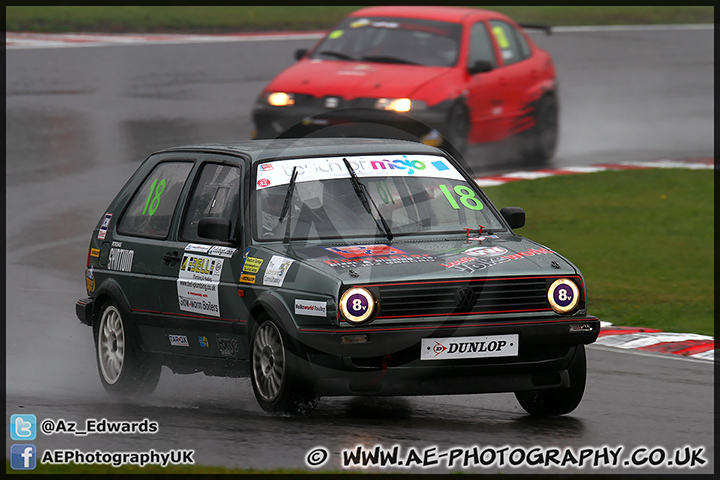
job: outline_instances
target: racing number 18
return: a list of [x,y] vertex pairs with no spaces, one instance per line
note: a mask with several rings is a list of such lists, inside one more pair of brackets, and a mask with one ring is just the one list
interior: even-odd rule
[[[479,199],[475,198],[475,192],[469,187],[462,185],[457,185],[453,188],[454,192],[459,198],[462,205],[471,210],[482,210],[483,206]],[[439,187],[446,197],[453,209],[459,209],[460,207],[457,201],[446,185],[442,184]]]
[[[147,212],[151,217],[156,211],[159,206],[161,196],[164,191],[166,184],[166,180],[160,180],[159,184],[157,179],[155,179],[151,185],[151,187],[142,213],[144,216]],[[155,188],[157,183],[157,189]]]

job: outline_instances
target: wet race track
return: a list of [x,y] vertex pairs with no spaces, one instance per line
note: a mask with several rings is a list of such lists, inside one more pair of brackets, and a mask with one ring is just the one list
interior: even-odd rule
[[[457,471],[466,457],[473,464],[473,448],[510,452],[518,447],[568,450],[595,449],[583,464],[586,469],[598,454],[604,473],[714,472],[712,362],[638,354],[602,347],[588,348],[588,383],[581,407],[566,417],[536,420],[526,416],[511,393],[480,396],[378,398],[325,398],[308,418],[269,417],[257,406],[248,380],[173,375],[165,368],[157,393],[142,402],[114,402],[102,389],[95,366],[91,328],[81,325],[74,314],[74,302],[85,295],[84,270],[90,233],[112,198],[139,164],[152,151],[173,145],[249,139],[249,109],[265,83],[291,62],[294,49],[312,45],[313,40],[251,42],[21,49],[6,51],[6,214],[7,414],[34,414],[39,419],[74,421],[83,430],[87,419],[140,421],[146,418],[158,424],[157,434],[39,435],[34,442],[39,450],[67,448],[108,452],[194,450],[194,463],[266,469],[276,467],[307,468],[306,463],[328,456],[322,468],[340,470],[343,449],[399,446],[401,460],[414,448],[428,464],[427,473]],[[535,40],[553,54],[559,74],[561,106],[561,142],[553,167],[713,156],[713,29],[561,31],[548,38],[534,33]],[[467,157],[475,173],[488,174],[535,168],[492,148],[474,148]],[[507,464],[476,465],[471,472],[549,472],[526,461],[517,469]],[[681,462],[702,448],[703,463],[693,470],[668,467],[668,461]],[[625,465],[635,451],[640,468]],[[617,468],[610,468],[614,456],[603,448],[619,453]],[[449,469],[452,448],[462,452]],[[419,472],[422,460],[409,463]],[[492,463],[489,452],[481,460]]]

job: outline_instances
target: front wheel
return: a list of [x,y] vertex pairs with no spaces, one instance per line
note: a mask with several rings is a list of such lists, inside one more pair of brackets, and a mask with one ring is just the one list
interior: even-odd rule
[[151,394],[155,389],[159,381],[161,370],[161,365],[153,361],[151,357],[141,354],[138,343],[131,340],[125,320],[119,309],[113,302],[109,301],[102,307],[100,321],[95,331],[96,358],[101,381],[106,391],[111,394],[121,396],[143,396]]
[[570,388],[561,388],[515,392],[515,396],[524,410],[532,416],[544,416],[563,415],[571,412],[581,403],[586,383],[586,357],[584,345],[578,345],[573,359],[568,369],[570,384]]
[[559,134],[559,111],[557,99],[552,96],[546,96],[541,98],[536,107],[535,120],[535,125],[524,134],[522,151],[524,159],[530,162],[538,164],[543,164],[549,160],[554,156],[557,146]]
[[313,394],[307,386],[303,385],[301,376],[297,374],[298,368],[292,362],[300,358],[292,355],[286,348],[286,342],[280,329],[267,315],[261,315],[258,321],[258,326],[254,333],[251,350],[251,375],[254,394],[260,406],[266,411],[272,413],[287,413],[295,415],[305,415],[311,412],[319,402],[319,397]]
[[447,132],[445,136],[444,146],[447,150],[448,144],[460,155],[464,155],[467,151],[469,130],[469,120],[467,110],[459,103],[453,106],[448,116],[447,123]]

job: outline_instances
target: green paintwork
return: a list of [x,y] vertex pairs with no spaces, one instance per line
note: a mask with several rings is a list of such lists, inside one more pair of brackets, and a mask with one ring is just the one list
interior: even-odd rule
[[[361,358],[393,354],[392,334],[376,328],[411,328],[446,321],[439,318],[381,318],[362,327],[374,331],[374,343],[341,347],[339,334],[356,331],[339,315],[339,298],[351,285],[377,289],[378,285],[416,282],[426,288],[434,282],[460,287],[479,280],[571,276],[584,284],[579,270],[558,253],[512,232],[493,204],[459,167],[469,186],[440,189],[452,209],[480,210],[497,218],[494,224],[504,226],[489,233],[465,232],[466,225],[458,225],[456,233],[399,235],[390,240],[374,231],[363,237],[361,232],[350,240],[259,241],[253,238],[251,207],[255,193],[256,163],[287,158],[409,154],[446,156],[442,151],[418,143],[390,140],[334,138],[243,142],[231,145],[204,145],[170,148],[152,155],[138,169],[107,208],[92,235],[90,248],[99,250],[99,256],[90,256],[92,282],[88,279],[88,295],[96,300],[95,307],[110,297],[131,315],[131,328],[135,328],[143,350],[163,354],[166,362],[179,373],[237,374],[237,362],[249,359],[254,320],[262,312],[268,313],[289,336],[292,351],[302,351],[308,345],[314,346],[307,356],[315,373],[323,372],[323,363],[340,365],[337,351]],[[239,166],[242,173],[238,237],[232,240],[185,241],[177,237],[197,174],[206,162]],[[119,233],[116,228],[128,203],[136,196],[141,196],[148,214],[154,214],[163,193],[154,181],[149,191],[138,190],[158,162],[193,161],[192,170],[180,194],[167,239],[133,237]],[[558,342],[569,346],[595,341],[598,322],[584,310],[584,285],[580,285],[582,308],[563,318],[549,308],[461,315],[452,318],[459,327],[470,321],[474,329],[470,335],[504,333],[494,325],[484,332],[482,322],[513,319],[548,325],[528,330],[530,336],[558,335]],[[564,324],[550,325],[554,319],[565,323],[575,318],[592,326],[592,331],[571,335]],[[396,335],[411,346],[430,334],[421,329]],[[107,214],[112,215],[103,240],[101,226]],[[392,201],[388,190],[377,193]],[[336,387],[325,386],[326,395]]]

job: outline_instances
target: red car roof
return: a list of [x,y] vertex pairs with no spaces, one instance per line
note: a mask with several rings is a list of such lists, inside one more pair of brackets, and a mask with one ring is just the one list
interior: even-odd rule
[[457,23],[461,23],[467,16],[490,17],[505,17],[503,15],[493,11],[467,7],[420,6],[374,6],[361,9],[350,14],[349,17],[401,17],[443,21]]

